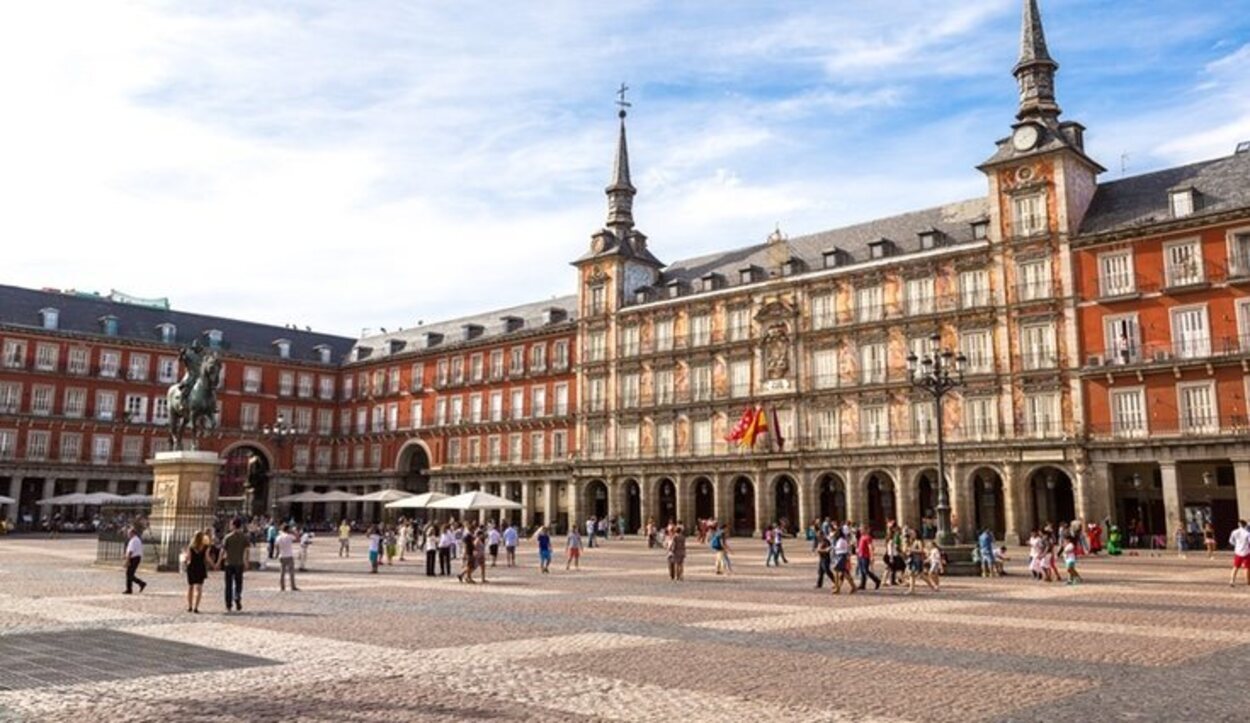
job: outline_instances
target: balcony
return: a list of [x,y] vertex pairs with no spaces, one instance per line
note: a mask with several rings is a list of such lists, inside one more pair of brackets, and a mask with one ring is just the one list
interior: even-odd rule
[[1017,355],[1017,361],[1021,370],[1028,371],[1035,371],[1057,369],[1059,365],[1057,352],[1050,350],[1035,350]]
[[1052,281],[1022,283],[1015,285],[1015,299],[1017,303],[1026,303],[1056,299],[1059,295],[1058,284]]
[[1143,418],[1109,423],[1092,424],[1087,427],[1086,433],[1092,441],[1122,443],[1126,441],[1139,440],[1178,439],[1197,437],[1250,437],[1250,421],[1243,415],[1232,415],[1224,419],[1211,415],[1198,415],[1183,419],[1172,419],[1161,421],[1153,419],[1148,422]]
[[1131,343],[1090,355],[1085,360],[1085,369],[1104,369],[1110,367],[1130,367],[1136,365],[1170,364],[1226,358],[1238,358],[1250,354],[1250,335],[1213,338],[1203,337],[1165,342]]
[[1227,276],[1227,270],[1223,265],[1213,261],[1201,261],[1191,260],[1186,262],[1168,263],[1165,267],[1165,291],[1172,293],[1182,292],[1194,289],[1200,289],[1208,287],[1211,283],[1225,280]]

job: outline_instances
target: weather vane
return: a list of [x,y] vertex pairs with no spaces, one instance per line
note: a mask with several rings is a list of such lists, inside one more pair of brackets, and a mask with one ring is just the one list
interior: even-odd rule
[[616,103],[620,107],[619,115],[623,118],[626,113],[626,109],[633,105],[624,99],[629,88],[623,81],[616,93],[618,96]]

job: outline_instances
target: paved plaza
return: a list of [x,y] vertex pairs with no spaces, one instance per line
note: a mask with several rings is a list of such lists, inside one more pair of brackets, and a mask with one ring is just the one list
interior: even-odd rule
[[1250,708],[1246,661],[1250,655],[1250,587],[1228,588],[1228,557],[1143,557],[1087,561],[1083,586],[1034,583],[1024,574],[996,580],[947,578],[940,593],[891,589],[837,597],[815,589],[815,560],[799,540],[789,545],[790,565],[766,570],[762,542],[738,540],[734,577],[714,576],[710,551],[692,548],[684,584],[668,582],[662,553],[637,540],[617,541],[586,551],[581,572],[565,572],[561,555],[549,576],[539,575],[532,545],[523,546],[518,569],[490,568],[487,586],[424,577],[423,563],[411,559],[371,576],[360,539],[350,560],[335,558],[337,544],[327,538],[316,543],[298,592],[279,593],[276,568],[247,574],[241,613],[223,613],[221,573],[210,575],[200,616],[185,613],[183,576],[148,572],[149,587],[140,595],[122,596],[122,570],[92,566],[94,539],[0,538],[0,720],[545,720],[898,721],[1051,720],[1235,720]]

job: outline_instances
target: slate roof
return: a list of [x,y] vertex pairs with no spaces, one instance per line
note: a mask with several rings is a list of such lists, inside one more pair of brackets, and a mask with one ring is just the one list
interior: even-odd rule
[[737,284],[740,269],[755,265],[765,274],[776,274],[780,265],[791,257],[801,259],[808,270],[824,269],[824,252],[836,247],[842,254],[841,266],[870,260],[870,244],[885,238],[892,242],[897,256],[920,251],[920,233],[935,229],[941,232],[940,244],[949,246],[973,241],[972,223],[988,219],[989,205],[987,198],[976,198],[799,237],[763,243],[734,250],[675,262],[663,271],[658,285],[663,286],[673,281],[691,282],[709,273],[721,274],[725,284]]
[[[368,355],[359,361],[366,361],[418,350],[452,348],[467,342],[478,343],[483,341],[523,336],[542,329],[572,322],[576,319],[577,295],[568,295],[434,323],[424,324],[398,331],[367,336],[357,340],[353,348],[352,361],[356,358],[355,350],[361,348],[368,349]],[[471,338],[465,338],[465,327],[471,325],[481,327],[481,331]],[[430,334],[442,334],[442,341],[430,344]],[[520,319],[509,328],[508,318]],[[547,314],[552,310],[558,312],[553,318]]]
[[1198,191],[1197,207],[1191,219],[1250,206],[1250,151],[1229,156],[1099,184],[1090,207],[1082,222],[1080,235],[1107,233],[1171,220],[1169,191],[1191,186]]
[[[302,361],[319,361],[315,346],[326,345],[332,349],[332,361],[337,364],[351,347],[353,340],[349,338],[270,325],[114,301],[106,297],[49,290],[38,290],[0,284],[0,324],[42,329],[41,309],[50,308],[58,309],[58,331],[97,336],[102,340],[114,338],[162,344],[160,324],[169,323],[176,325],[177,345],[188,343],[213,328],[222,332],[222,348],[230,352],[278,358],[273,341],[284,338],[291,342],[290,359]],[[101,319],[106,316],[117,317],[118,331],[116,337],[106,336]]]

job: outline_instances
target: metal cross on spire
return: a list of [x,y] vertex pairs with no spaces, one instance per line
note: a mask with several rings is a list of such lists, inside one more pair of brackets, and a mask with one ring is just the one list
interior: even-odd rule
[[622,82],[616,93],[619,99],[615,102],[620,109],[619,114],[623,119],[626,114],[626,109],[633,105],[625,100],[626,93],[630,90],[625,82]]

